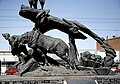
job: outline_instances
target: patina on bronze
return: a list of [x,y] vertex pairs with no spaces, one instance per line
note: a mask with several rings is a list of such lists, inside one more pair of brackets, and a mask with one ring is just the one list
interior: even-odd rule
[[[18,58],[24,60],[15,67],[23,67],[21,68],[20,68],[19,75],[22,76],[22,75],[27,76],[30,74],[32,76],[44,76],[53,75],[51,76],[58,75],[106,75],[110,73],[111,72],[111,68],[114,62],[114,58],[116,57],[116,54],[114,50],[104,39],[100,37],[88,28],[77,21],[63,19],[50,15],[50,11],[49,9],[45,10],[42,8],[44,8],[45,0],[40,0],[41,8],[42,9],[37,9],[37,4],[38,0],[29,0],[30,6],[30,7],[22,5],[18,15],[22,16],[22,17],[32,21],[35,25],[32,31],[27,32],[22,34],[23,35],[15,35],[11,36],[9,35],[11,34],[7,33],[2,34],[4,38],[8,41],[11,46],[11,51],[13,55],[18,55],[16,56],[20,57]],[[78,54],[77,48],[75,43],[75,39],[83,39],[83,40],[87,39],[87,38],[82,32],[87,34],[93,38],[95,40],[104,48],[106,55],[107,56],[103,59],[99,56],[92,54],[87,51],[88,52],[81,53],[81,57],[79,61],[77,58]],[[52,30],[53,29],[57,29],[64,33],[68,34],[69,40],[69,46],[63,41],[61,39],[48,36],[44,35],[45,32]],[[49,53],[53,53],[60,57],[62,60],[66,62],[66,64],[62,63],[59,63],[58,61],[51,58],[46,54]],[[26,49],[26,45],[24,44],[26,44],[32,49],[28,50]],[[21,52],[23,52],[27,59],[27,61],[21,54]],[[31,7],[33,6],[34,8]],[[27,75],[26,74],[28,71]]]

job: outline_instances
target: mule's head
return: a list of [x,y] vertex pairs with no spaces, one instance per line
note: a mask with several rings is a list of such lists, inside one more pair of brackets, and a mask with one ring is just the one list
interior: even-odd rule
[[10,35],[9,33],[3,33],[2,35],[7,41],[9,39]]
[[40,10],[28,7],[28,6],[21,5],[21,8],[19,12],[19,15],[30,20],[34,22],[36,22],[36,17]]
[[9,44],[11,47],[11,51],[12,55],[16,55],[18,52],[18,44],[16,43],[16,39],[20,36],[16,35],[10,36],[10,34],[8,33],[3,33],[2,35],[7,41],[8,39]]
[[[19,35],[19,37],[17,37],[17,38],[12,40],[11,47],[11,49],[12,55],[16,55],[21,53],[22,52],[26,52],[23,50],[25,50],[23,45],[29,42],[28,40],[28,36],[25,35],[27,34],[23,35]],[[21,48],[21,46],[22,46],[22,47]]]
[[21,35],[20,36],[17,42],[17,43],[24,44],[28,43],[30,40],[32,36],[30,36],[29,32],[27,32]]
[[31,8],[27,6],[21,5],[21,8],[19,12],[19,15],[32,21],[35,23],[38,22],[38,17],[40,19],[44,17],[46,14],[47,16],[50,11],[49,9],[45,10],[37,9]]

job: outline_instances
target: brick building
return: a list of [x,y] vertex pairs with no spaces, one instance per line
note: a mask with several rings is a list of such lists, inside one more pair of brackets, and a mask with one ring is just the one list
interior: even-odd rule
[[[112,37],[114,38],[106,39],[106,40],[109,45],[114,49],[115,49],[117,56],[118,57],[116,57],[119,62],[120,62],[120,37]],[[96,44],[96,50],[99,52],[104,52],[104,50],[97,42]]]

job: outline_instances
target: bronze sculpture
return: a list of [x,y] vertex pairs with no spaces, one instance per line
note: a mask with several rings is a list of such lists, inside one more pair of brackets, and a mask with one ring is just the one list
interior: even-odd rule
[[[6,34],[8,35],[3,34],[3,37],[10,42],[12,53],[13,55],[17,55],[21,53],[21,52],[25,52],[23,53],[29,57],[29,58],[25,63],[23,67],[25,67],[20,71],[20,75],[23,75],[29,67],[32,67],[30,66],[37,63],[35,62],[41,62],[39,61],[41,60],[43,63],[43,65],[45,65],[49,66],[49,62],[51,59],[54,63],[52,64],[60,65],[56,61],[48,57],[47,54],[48,52],[56,54],[56,55],[67,62],[68,66],[75,70],[93,70],[94,67],[97,74],[103,74],[98,70],[101,70],[106,69],[107,71],[108,72],[112,66],[114,62],[113,58],[114,59],[116,55],[116,54],[114,50],[111,46],[106,43],[104,39],[99,37],[98,35],[93,32],[88,28],[80,23],[76,21],[61,19],[57,17],[50,15],[50,10],[45,10],[43,9],[45,2],[45,0],[39,0],[41,5],[41,9],[37,9],[37,4],[38,0],[29,0],[30,6],[30,7],[22,5],[20,11],[19,10],[19,15],[27,19],[32,21],[35,25],[32,31],[28,32],[25,33],[16,37],[12,36],[11,38],[9,34]],[[84,53],[82,58],[81,57],[81,61],[83,61],[93,63],[94,66],[92,66],[93,68],[87,68],[83,67],[84,63],[81,67],[81,63],[77,58],[78,52],[75,43],[75,39],[82,39],[84,40],[88,38],[82,33],[82,32],[87,34],[93,38],[95,40],[104,48],[106,55],[106,56],[103,60],[99,57],[94,57],[97,55],[93,55],[87,52]],[[45,32],[52,30],[53,29],[57,29],[64,33],[68,34],[69,40],[69,47],[67,46],[65,42],[64,42],[60,39],[44,35]],[[25,45],[23,44],[28,44],[29,47],[32,48],[32,53],[27,51]],[[40,58],[43,58],[39,60],[36,59],[40,56]],[[46,70],[48,69],[43,69],[42,65],[42,70],[48,71]],[[21,48],[21,47],[25,49],[22,51]],[[88,54],[84,56],[85,53],[86,54],[86,53]],[[108,67],[107,69],[103,67]],[[101,60],[104,62],[101,63]],[[33,6],[34,8],[31,7]],[[86,66],[86,64],[84,65]],[[106,73],[108,74],[110,73]],[[88,57],[85,57],[86,56]],[[88,64],[87,66],[88,67]],[[92,65],[89,65],[90,66]]]
[[[55,54],[66,61],[69,62],[67,58],[69,57],[66,55],[69,55],[69,48],[68,47],[61,39],[55,38],[48,36],[40,34],[39,38],[38,36],[38,41],[36,42],[36,46],[35,47],[31,47],[32,43],[32,38],[34,37],[32,37],[34,33],[36,33],[34,30],[33,31],[27,32],[23,34],[15,41],[13,45],[14,45],[18,44],[16,45],[23,44],[28,44],[29,47],[34,49],[37,48],[37,49],[40,48],[40,51],[41,49],[43,53],[46,54],[49,52],[50,53],[54,53]],[[36,31],[38,31],[37,29]]]
[[[73,37],[72,41],[75,39],[86,39],[87,37],[85,36],[80,32],[81,31],[89,35],[90,36],[95,40],[104,48],[106,52],[111,53],[106,55],[109,56],[111,58],[111,62],[113,58],[116,57],[116,53],[115,53],[114,49],[108,47],[111,47],[106,43],[104,39],[101,38],[96,34],[80,23],[76,21],[71,21],[63,19],[62,19],[49,15],[48,12],[44,15],[42,15],[42,17],[46,17],[46,19],[45,19],[41,22],[39,24],[37,19],[36,21],[36,17],[39,12],[41,12],[41,14],[43,14],[43,10],[41,10],[29,8],[29,7],[23,5],[22,4],[21,9],[19,13],[21,16],[30,20],[35,23],[36,26],[34,27],[41,31],[41,33],[44,33],[52,29],[57,29],[63,32],[68,34],[69,36],[73,36]],[[72,40],[69,40],[72,45],[74,45],[73,41],[72,43],[71,41]],[[46,10],[44,10],[44,11],[48,11]],[[40,17],[40,19],[39,22],[41,19]],[[44,23],[44,28],[43,26]],[[78,30],[79,30],[80,30],[79,32]],[[107,66],[106,64],[105,66]],[[105,46],[102,46],[103,45]],[[110,56],[111,55],[113,56]]]
[[[20,35],[16,35],[10,36],[10,34],[8,33],[4,33],[2,34],[5,39],[8,40],[8,41],[11,46],[11,51],[12,55],[14,55],[18,56],[19,60],[19,62],[18,62],[12,66],[17,67],[18,67],[18,69],[21,76],[24,72],[25,73],[26,70],[31,67],[34,63],[38,62],[42,62],[42,63],[44,66],[46,62],[45,61],[44,57],[43,56],[43,52],[39,49],[33,51],[33,49],[27,50],[25,45],[23,44],[25,43],[21,43],[17,44],[18,42],[18,39],[20,39],[20,41],[23,40],[25,40],[27,39],[24,39],[24,36],[23,39],[22,38]],[[46,54],[45,52],[46,58],[50,64],[55,66],[59,66],[59,63],[46,55]],[[25,55],[21,54],[22,51]],[[24,66],[20,68],[19,67],[19,66]],[[26,34],[25,36],[27,36]],[[16,42],[17,40],[17,43]],[[38,57],[39,56],[41,57]]]

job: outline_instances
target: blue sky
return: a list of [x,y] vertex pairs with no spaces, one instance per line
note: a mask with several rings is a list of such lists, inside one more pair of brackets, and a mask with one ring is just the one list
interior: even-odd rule
[[[72,20],[76,20],[83,24],[94,32],[101,37],[107,38],[105,37],[108,36],[109,36],[110,39],[114,35],[118,37],[120,36],[120,0],[46,0],[45,9],[50,9],[50,14],[60,18],[63,18]],[[20,35],[21,34],[26,32],[32,30],[32,29],[34,25],[31,21],[28,20],[23,18],[18,14],[20,9],[21,4],[23,4],[29,6],[28,1],[29,0],[0,0],[0,50],[7,50],[9,49],[9,45],[7,41],[3,38],[1,34],[7,32],[8,32],[13,35],[16,34]],[[76,40],[76,44],[78,49],[95,49],[95,42],[89,35],[87,40]],[[46,35],[51,35],[49,36],[57,37],[63,39],[67,44],[68,42],[68,36],[65,34],[57,30],[53,30],[46,33]],[[38,8],[40,8],[40,6],[38,3]],[[85,35],[87,36],[86,33]]]

